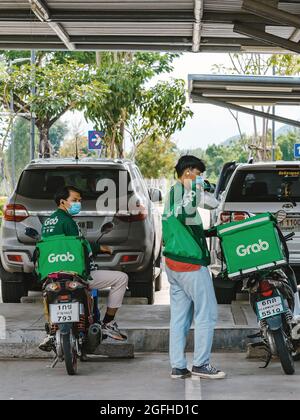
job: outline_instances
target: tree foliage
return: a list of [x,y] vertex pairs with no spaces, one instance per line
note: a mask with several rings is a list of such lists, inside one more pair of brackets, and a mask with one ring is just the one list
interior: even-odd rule
[[94,123],[95,128],[104,130],[106,134],[105,140],[110,156],[114,158],[116,154],[120,157],[124,157],[124,145],[125,131],[129,132],[130,137],[134,146],[152,136],[164,136],[168,137],[184,126],[187,117],[191,115],[191,111],[186,106],[186,97],[183,82],[179,81],[165,82],[149,87],[149,83],[153,77],[172,71],[172,62],[177,55],[171,54],[149,53],[123,54],[105,53],[99,62],[99,73],[100,80],[108,85],[109,93],[104,100],[95,105],[88,105],[86,111],[86,117]]
[[77,139],[78,148],[78,154],[79,158],[90,157],[96,157],[96,153],[88,150],[88,140],[86,136],[79,135],[81,136],[76,136],[77,138],[74,137],[67,140],[61,145],[59,152],[59,157],[64,158],[74,158],[76,155],[76,141]]
[[[26,113],[25,118],[30,119],[30,111],[36,115],[36,125],[40,134],[39,155],[42,157],[50,157],[51,152],[49,138],[49,130],[53,125],[66,111],[74,109],[83,109],[88,101],[89,105],[100,102],[106,90],[105,85],[98,80],[96,76],[96,72],[89,67],[74,61],[67,61],[63,63],[58,63],[55,61],[48,61],[40,65],[33,66],[29,64],[7,68],[6,72],[2,78],[0,85],[0,99],[4,107],[9,110],[10,106],[11,94],[13,91],[14,107],[14,113]],[[36,88],[36,93],[32,93],[33,82]]]
[[178,151],[175,143],[170,140],[171,139],[166,140],[164,139],[151,137],[145,142],[141,146],[138,150],[136,157],[136,162],[140,169],[144,177],[149,179],[154,178],[154,179],[165,178],[171,178],[173,175],[177,157],[178,157]]

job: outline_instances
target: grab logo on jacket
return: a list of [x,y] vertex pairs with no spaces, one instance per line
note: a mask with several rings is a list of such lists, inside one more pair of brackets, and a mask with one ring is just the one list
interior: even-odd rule
[[58,222],[59,221],[57,216],[54,218],[49,218],[45,221],[44,226],[53,226],[57,224]]

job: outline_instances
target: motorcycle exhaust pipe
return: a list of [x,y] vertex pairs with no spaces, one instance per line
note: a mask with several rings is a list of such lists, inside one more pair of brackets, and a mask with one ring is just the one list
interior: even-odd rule
[[101,326],[98,324],[93,324],[89,327],[88,334],[88,349],[90,353],[94,353],[94,352],[100,344],[102,340],[102,333]]

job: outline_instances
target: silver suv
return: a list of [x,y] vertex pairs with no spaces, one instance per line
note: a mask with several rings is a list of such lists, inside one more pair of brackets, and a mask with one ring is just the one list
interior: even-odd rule
[[[281,228],[284,233],[295,232],[296,235],[292,241],[288,242],[288,246],[290,253],[290,263],[297,272],[300,267],[300,162],[276,161],[278,162],[261,162],[249,164],[237,164],[235,169],[228,182],[226,189],[220,196],[220,204],[217,210],[214,212],[213,223],[218,224],[242,220],[246,217],[245,212],[256,214],[267,212],[275,213],[282,209],[287,213],[287,217],[282,223]],[[229,282],[225,282],[216,278],[215,283],[216,293],[219,303],[230,303],[234,300],[238,285]],[[215,275],[220,271],[221,263],[218,257],[220,250],[218,240],[214,238],[211,242],[212,266],[212,270]]]
[[[162,241],[161,218],[158,203],[163,199],[159,190],[148,190],[139,169],[133,162],[125,160],[87,159],[79,160],[69,159],[51,160],[33,160],[22,172],[16,188],[6,205],[1,229],[0,272],[3,301],[7,303],[19,302],[21,297],[26,295],[29,291],[40,287],[34,277],[32,258],[35,247],[34,240],[25,235],[25,227],[31,227],[40,232],[43,222],[56,208],[53,197],[58,188],[67,185],[75,186],[83,192],[83,203],[82,212],[75,218],[87,240],[94,241],[99,237],[102,225],[113,220],[116,228],[101,241],[113,249],[113,255],[97,255],[94,260],[101,268],[125,271],[129,276],[129,288],[133,297],[146,297],[151,305],[154,301],[155,290],[159,290],[161,286],[161,255]],[[102,180],[111,181],[116,187],[116,193],[108,197],[106,209],[99,210],[98,200],[107,190],[99,192],[98,185]],[[137,202],[138,211],[131,212],[127,205],[127,211],[120,211],[120,202]],[[119,189],[120,179],[126,180],[128,189]]]

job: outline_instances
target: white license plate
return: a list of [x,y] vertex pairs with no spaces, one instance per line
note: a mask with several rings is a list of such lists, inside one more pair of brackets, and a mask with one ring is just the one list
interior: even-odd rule
[[265,319],[285,312],[283,301],[281,297],[274,297],[272,298],[266,299],[257,303],[257,308],[259,320]]
[[50,315],[51,323],[57,324],[79,322],[80,316],[80,308],[79,303],[62,303],[58,304],[51,304],[50,307]]
[[300,217],[288,217],[290,218],[286,218],[283,222],[280,223],[280,228],[284,231],[291,231],[300,232]]

